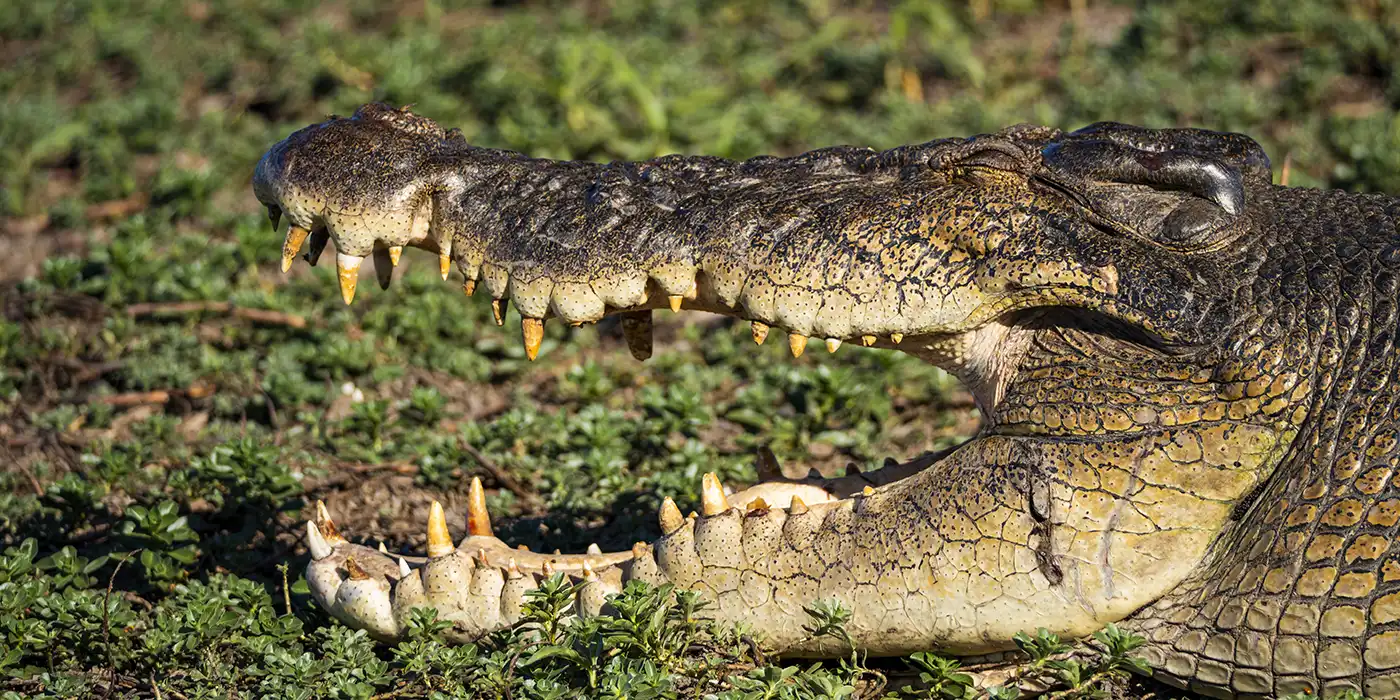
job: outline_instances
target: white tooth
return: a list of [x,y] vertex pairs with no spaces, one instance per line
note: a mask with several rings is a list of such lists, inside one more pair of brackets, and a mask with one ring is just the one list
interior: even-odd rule
[[402,557],[398,557],[398,563],[400,575],[401,578],[409,576],[411,574],[411,570],[405,559]]
[[597,543],[591,543],[586,550],[587,554],[594,555],[601,555],[602,551]]
[[322,535],[319,529],[313,521],[307,521],[307,540],[310,551],[314,560],[324,559],[332,554],[332,548]]

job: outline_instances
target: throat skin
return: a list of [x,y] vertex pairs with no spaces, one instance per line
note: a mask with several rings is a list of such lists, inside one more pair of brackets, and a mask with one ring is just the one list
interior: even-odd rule
[[1033,331],[1018,327],[999,319],[961,334],[924,336],[908,339],[901,349],[952,374],[971,392],[986,424],[994,418],[996,408],[1005,394],[1007,388],[1015,378],[1016,370],[1030,342]]

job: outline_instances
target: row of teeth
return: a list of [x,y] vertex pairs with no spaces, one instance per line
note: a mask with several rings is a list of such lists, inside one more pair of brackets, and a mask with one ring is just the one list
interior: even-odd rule
[[[657,515],[663,535],[669,535],[701,515],[708,517],[724,513],[732,508],[718,476],[712,472],[702,476],[701,513],[692,512],[684,517],[672,498],[665,498]],[[347,542],[337,529],[324,503],[318,500],[316,521],[307,521],[308,545],[314,561],[331,555],[334,544]],[[427,528],[427,554],[429,559],[450,555],[457,550],[449,532],[444,509],[439,501],[433,501],[430,507]],[[468,537],[494,537],[480,477],[474,477],[469,488],[466,519]],[[761,496],[745,504],[743,510],[746,515],[765,512],[772,508]],[[801,515],[809,512],[809,506],[798,496],[793,494],[787,512],[791,515]],[[555,560],[547,559],[538,567],[547,574],[553,573]],[[602,550],[595,543],[588,546],[587,556],[602,556]],[[590,571],[591,561],[585,557],[579,567],[585,572]],[[406,561],[401,555],[398,559],[401,571],[410,570]],[[513,557],[506,567],[516,571],[519,565]],[[874,489],[867,485],[861,493],[865,496],[873,495]],[[390,554],[381,542],[378,550],[385,555]],[[518,551],[530,552],[524,545],[519,545]],[[477,550],[484,557],[484,550]]]
[[[307,241],[312,243],[305,256],[312,266],[316,264],[328,239],[324,233],[314,234],[306,228],[290,225],[285,238],[282,251],[282,272],[287,272]],[[652,324],[649,310],[624,312],[622,327],[630,351],[639,361],[649,358],[652,351]],[[348,305],[353,302],[364,257],[338,252],[336,256],[337,276],[343,301]],[[404,247],[399,245],[375,249],[373,254],[376,276],[381,288],[387,288],[392,278],[392,269],[398,266]],[[527,356],[531,360],[536,359],[544,334],[544,319],[522,316],[522,337]],[[440,241],[435,245],[439,255],[439,272],[444,281],[448,279],[451,268],[450,243]],[[801,357],[808,343],[809,336],[794,331],[789,333],[788,345],[793,357]],[[696,298],[697,290],[693,281],[689,292],[682,294],[667,294],[668,307],[678,313],[686,300]],[[752,324],[752,339],[761,346],[769,335],[770,325],[754,320]],[[499,326],[504,325],[506,299],[496,298],[491,301],[495,323]],[[839,338],[825,338],[824,342],[828,353],[835,353],[844,341]],[[879,339],[873,333],[859,336],[861,344],[866,347],[874,346]],[[270,207],[268,213],[275,231],[282,217],[280,211]],[[464,291],[469,296],[475,293],[477,281],[469,277],[464,283]],[[903,333],[890,333],[889,340],[896,345],[902,341]],[[581,320],[571,325],[583,325]]]
[[[377,551],[349,543],[340,533],[323,502],[316,502],[316,520],[306,522],[307,542],[313,559],[306,576],[317,599],[332,615],[385,641],[399,638],[414,607],[435,606],[442,618],[459,624],[466,640],[517,620],[525,593],[537,587],[540,578],[566,572],[584,583],[575,602],[578,615],[600,615],[608,594],[620,592],[624,575],[658,583],[664,581],[651,547],[639,541],[629,552],[605,553],[594,543],[584,555],[538,554],[522,546],[513,550],[494,537],[480,479],[474,477],[469,489],[466,518],[467,537],[455,545],[448,530],[445,513],[440,503],[432,502],[427,523],[427,556],[414,566],[403,556],[396,557],[396,567],[387,560],[391,556],[381,542]],[[668,536],[713,517],[736,511],[745,517],[768,516],[774,509],[759,497],[741,508],[732,507],[717,476],[710,472],[703,477],[701,499],[702,518],[694,512],[684,517],[672,499],[665,499],[658,514],[661,530]],[[785,515],[801,516],[815,510],[794,494]],[[862,495],[870,496],[874,491],[868,487]]]

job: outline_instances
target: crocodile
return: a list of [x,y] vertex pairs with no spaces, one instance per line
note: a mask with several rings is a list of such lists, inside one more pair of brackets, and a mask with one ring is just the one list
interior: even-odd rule
[[833,353],[845,343],[908,352],[953,374],[970,389],[984,419],[976,436],[944,454],[828,480],[775,478],[733,493],[708,474],[701,483],[702,513],[684,516],[669,499],[659,508],[661,538],[620,552],[553,555],[513,549],[493,535],[480,481],[471,483],[464,538],[454,543],[440,505],[430,510],[426,558],[397,557],[347,541],[323,507],[307,527],[313,597],[335,618],[386,642],[403,637],[411,608],[431,605],[450,623],[453,641],[468,642],[518,620],[525,594],[556,572],[578,580],[577,615],[607,614],[607,596],[634,579],[699,591],[715,620],[749,624],[774,652],[791,657],[830,657],[850,651],[829,637],[810,638],[805,608],[833,599],[850,609],[849,640],[864,653],[893,656],[928,649],[970,657],[1011,649],[1015,633],[1041,628],[1079,639],[1111,622],[1148,640],[1141,653],[1154,678],[1217,698],[1356,691],[1375,697],[1400,696],[1400,554],[1390,548],[1400,529],[1400,485],[1392,480],[1400,454],[1400,353],[1396,353],[1400,263],[1400,198],[1275,185],[1270,159],[1249,136],[1198,129],[1151,129],[1104,121],[1075,131],[1027,125],[880,151],[846,146],[741,161],[685,155],[612,163],[557,161],[479,147],[409,109],[373,104],[297,131],[271,148],[256,166],[252,186],[276,227],[287,217],[283,270],[303,251],[312,265],[333,241],[340,291],[349,304],[367,256],[384,286],[405,245],[437,253],[444,280],[455,266],[469,295],[484,287],[500,325],[507,302],[518,308],[525,352],[535,358],[547,319],[578,325],[615,314],[632,354],[650,356],[653,311],[695,309],[750,321],[755,342],[784,330],[793,356],[816,337]]

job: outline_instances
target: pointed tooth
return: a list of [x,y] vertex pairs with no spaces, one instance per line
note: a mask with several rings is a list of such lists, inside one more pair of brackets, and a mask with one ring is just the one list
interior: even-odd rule
[[333,551],[331,544],[326,540],[317,526],[314,521],[307,521],[307,537],[308,547],[314,560],[321,560],[331,555]]
[[314,267],[316,266],[329,241],[329,236],[328,232],[324,226],[318,226],[312,229],[309,239],[309,244],[305,256],[309,264]]
[[769,504],[761,496],[748,503],[746,509],[746,513],[761,512],[769,510],[770,508]]
[[382,248],[376,248],[373,252],[373,262],[376,279],[380,288],[386,290],[388,289],[392,281],[394,263],[391,255],[388,249]]
[[440,275],[444,282],[448,279],[451,267],[451,260],[450,255],[446,253],[442,253],[439,257]]
[[548,560],[543,563],[542,569],[543,575],[546,577],[552,576],[554,572],[553,560]]
[[532,361],[536,359],[542,342],[544,330],[544,323],[542,319],[538,319],[522,317],[522,334],[525,349],[528,359]]
[[429,557],[440,557],[452,553],[455,549],[448,530],[443,509],[439,501],[433,501],[430,508],[427,532],[427,550]]
[[490,562],[486,550],[483,548],[479,548],[474,555],[473,558],[478,568],[490,568]]
[[476,289],[477,284],[476,280],[468,279],[464,279],[463,289],[465,296],[473,296]]
[[679,312],[684,298],[682,295],[669,295],[668,298],[669,306],[673,312]]
[[825,340],[826,349],[829,353],[833,353],[837,351],[843,342],[839,339],[835,338],[829,338]]
[[790,350],[794,358],[798,358],[802,355],[808,340],[807,336],[792,331],[789,335],[789,344]]
[[897,345],[903,340],[904,334],[902,333],[892,333],[890,337],[893,343]]
[[620,323],[629,351],[636,360],[645,360],[652,356],[653,348],[653,331],[652,312],[647,310],[632,312],[627,312],[621,315]]
[[585,580],[595,580],[597,576],[592,567],[589,561],[585,559],[582,565],[582,575]]
[[412,571],[405,559],[401,555],[397,560],[400,576],[402,578],[411,575]]
[[353,556],[347,556],[344,563],[349,575],[349,580],[360,581],[367,580],[371,578],[370,574],[361,567],[355,560]]
[[526,545],[522,543],[517,545],[516,549],[520,551],[530,551],[530,550],[527,545]]
[[872,335],[861,335],[861,342],[864,347],[870,347],[874,345],[877,340],[876,336]]
[[757,458],[756,467],[760,482],[777,481],[783,477],[781,467],[774,453],[768,446],[764,445],[759,448]]
[[317,523],[320,530],[324,535],[327,541],[333,544],[342,543],[347,541],[339,532],[323,500],[316,500],[316,513]]
[[494,319],[497,326],[504,326],[504,300],[500,299],[493,299],[491,303]]
[[507,569],[507,575],[511,578],[518,578],[521,574],[516,559],[512,557],[509,559]]
[[661,531],[663,535],[668,535],[674,532],[684,525],[685,521],[674,501],[669,496],[664,500],[659,512],[659,522]]
[[378,545],[378,550],[380,553],[388,555],[389,553],[384,543],[381,541]]
[[763,344],[768,334],[770,328],[767,324],[757,321],[752,321],[752,336],[755,343],[759,345]]
[[396,267],[399,264],[403,250],[403,246],[392,246],[388,248],[389,258],[392,265]]
[[709,471],[702,479],[702,512],[707,516],[719,514],[729,509],[729,505],[717,475]]
[[872,486],[866,485],[862,490],[862,495],[867,497],[872,495],[876,492]]
[[594,555],[601,555],[602,551],[600,547],[597,543],[590,543],[586,551],[587,554]]
[[284,273],[288,272],[293,261],[301,249],[310,232],[306,229],[294,225],[290,225],[283,244],[281,268]]
[[473,477],[469,489],[467,511],[467,527],[469,536],[493,536],[489,513],[486,506],[483,486],[479,477]]
[[282,210],[278,207],[274,205],[269,205],[266,207],[268,217],[271,224],[272,231],[275,233],[279,227],[282,214]]
[[793,494],[790,501],[789,514],[794,515],[800,515],[808,512],[809,508],[801,498]]
[[556,548],[553,552],[554,555],[558,556],[562,556],[562,552],[560,549]]
[[350,305],[353,301],[358,280],[359,269],[363,261],[363,257],[342,253],[338,253],[336,257],[337,272],[342,298],[346,305]]

